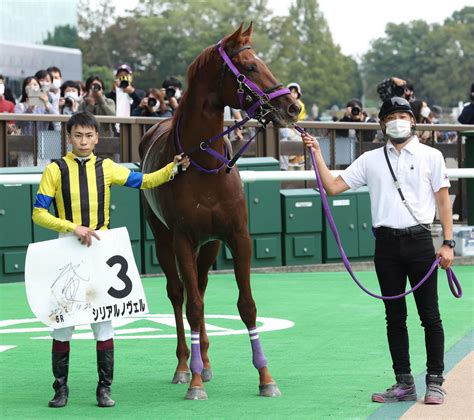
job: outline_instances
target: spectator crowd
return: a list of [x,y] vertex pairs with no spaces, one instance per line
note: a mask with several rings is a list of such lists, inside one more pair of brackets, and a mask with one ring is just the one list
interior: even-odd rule
[[[85,81],[64,80],[60,69],[55,66],[40,70],[23,80],[20,97],[16,100],[3,77],[0,73],[0,113],[70,115],[78,111],[88,111],[95,115],[126,117],[130,116],[171,118],[180,103],[183,88],[181,81],[175,77],[168,77],[160,87],[152,87],[146,90],[137,89],[134,84],[134,71],[128,64],[121,64],[116,68],[114,81],[110,89],[99,76],[91,76]],[[396,95],[402,97],[410,102],[417,124],[438,124],[442,116],[442,110],[440,106],[429,104],[428,100],[415,97],[415,87],[413,83],[398,77],[384,79],[376,88],[382,102]],[[33,135],[35,123],[38,137],[38,161],[44,158],[55,158],[53,149],[60,153],[60,123],[21,121],[8,124],[8,134]],[[357,97],[348,101],[343,116],[339,119],[333,114],[332,121],[359,123],[376,122]],[[287,87],[300,104],[301,112],[297,121],[310,120],[321,121],[317,105],[313,103],[309,116],[306,110],[300,85],[293,81]],[[336,140],[349,138],[363,142],[374,142],[382,140],[376,130],[351,130],[337,129]],[[421,142],[428,144],[436,142],[452,142],[455,138],[452,133],[439,131],[421,130],[416,133]],[[466,103],[457,121],[463,124],[474,124],[474,83],[471,87],[470,102]],[[304,157],[300,155],[281,156],[281,169],[304,169]],[[100,135],[106,137],[118,136],[120,129],[120,124],[104,124],[100,125]],[[301,141],[300,137],[288,129],[280,129],[280,141]],[[33,164],[31,152],[18,152],[18,166],[29,166]],[[224,118],[240,120],[245,116],[245,112],[226,107]],[[243,140],[253,134],[251,129],[245,128],[230,135],[230,140]]]

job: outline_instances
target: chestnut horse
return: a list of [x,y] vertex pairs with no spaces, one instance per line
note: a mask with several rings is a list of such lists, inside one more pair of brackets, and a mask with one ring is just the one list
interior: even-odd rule
[[172,383],[188,383],[190,379],[188,364],[189,351],[185,337],[182,308],[186,290],[186,317],[191,329],[191,357],[190,366],[192,377],[185,399],[208,399],[202,383],[213,377],[207,352],[209,345],[204,319],[204,296],[208,280],[208,272],[218,253],[221,240],[229,247],[233,256],[234,270],[239,292],[237,305],[241,318],[249,332],[253,355],[253,363],[260,376],[260,396],[279,396],[280,392],[269,371],[256,329],[256,307],[252,296],[250,282],[251,241],[248,231],[246,202],[238,170],[226,171],[221,161],[230,151],[223,136],[203,145],[204,140],[213,138],[223,131],[223,112],[226,105],[247,110],[261,121],[272,120],[277,127],[288,126],[296,121],[300,108],[287,89],[283,89],[264,63],[251,49],[252,23],[244,32],[242,26],[234,33],[226,37],[216,46],[207,47],[188,68],[188,87],[172,120],[167,120],[152,127],[144,136],[140,145],[143,172],[148,173],[157,170],[172,160],[174,155],[184,152],[191,158],[191,166],[172,181],[159,187],[145,192],[145,213],[155,237],[157,257],[167,279],[167,294],[172,304],[176,321],[178,363]]

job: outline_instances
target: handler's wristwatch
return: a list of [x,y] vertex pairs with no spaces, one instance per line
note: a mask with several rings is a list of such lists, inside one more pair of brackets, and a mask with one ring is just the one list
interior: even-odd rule
[[453,240],[444,240],[443,243],[443,245],[447,245],[449,247],[453,249],[454,247],[455,249],[456,242]]

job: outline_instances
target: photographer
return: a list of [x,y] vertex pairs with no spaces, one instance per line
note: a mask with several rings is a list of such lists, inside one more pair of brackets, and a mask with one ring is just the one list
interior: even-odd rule
[[70,115],[78,111],[81,100],[80,93],[80,86],[78,82],[72,81],[66,81],[61,85],[60,90],[59,109],[61,114]]
[[[86,80],[84,101],[79,106],[79,111],[86,111],[90,112],[94,115],[106,115],[115,116],[115,105],[113,100],[108,98],[104,94],[104,82],[97,76],[91,76]],[[105,124],[103,123],[99,125],[99,133],[103,136],[112,136],[113,134],[110,124]]]
[[155,88],[150,88],[147,92],[145,97],[141,101],[138,107],[132,112],[132,116],[151,117],[155,117],[168,118],[172,116],[172,114],[167,108],[164,97],[163,93],[159,89]]
[[133,70],[128,64],[122,64],[116,68],[116,76],[114,82],[112,91],[107,94],[107,98],[111,99],[114,101],[116,109],[116,116],[129,117],[135,109],[139,106],[141,99],[137,93],[135,88],[132,84],[133,80]]
[[377,91],[382,101],[385,101],[395,96],[402,97],[408,101],[411,102],[415,100],[414,90],[414,86],[412,82],[395,77],[391,77],[383,80],[377,87]]
[[171,76],[164,80],[162,86],[161,92],[165,95],[165,103],[169,111],[173,114],[177,108],[182,95],[182,83],[175,77]]
[[[369,122],[377,122],[372,118],[368,117],[367,113],[366,113],[360,100],[356,99],[352,99],[352,100],[348,102],[346,106],[346,110],[344,115],[340,122],[352,122],[356,123]],[[366,142],[372,142],[376,136],[377,130],[336,130],[336,135],[340,137],[357,137],[358,140]]]

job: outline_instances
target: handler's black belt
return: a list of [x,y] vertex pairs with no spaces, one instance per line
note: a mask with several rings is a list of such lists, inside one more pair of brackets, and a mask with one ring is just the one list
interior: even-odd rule
[[382,226],[375,229],[376,235],[380,237],[395,236],[406,236],[423,231],[426,232],[430,229],[430,225],[426,224],[422,225],[421,224],[407,228],[397,229]]

